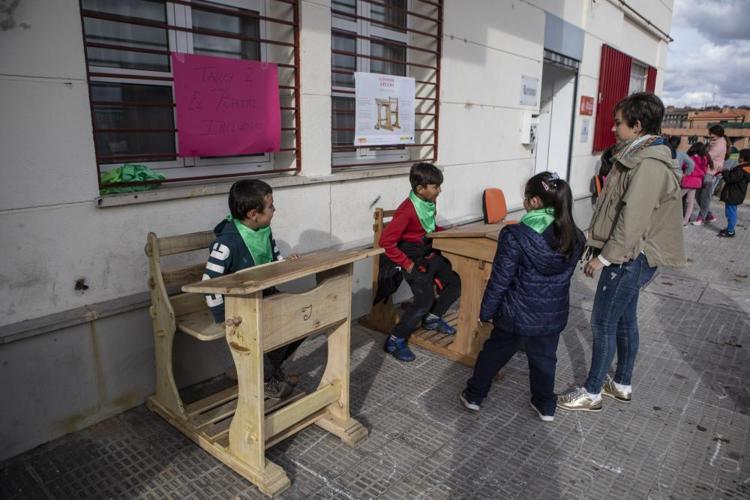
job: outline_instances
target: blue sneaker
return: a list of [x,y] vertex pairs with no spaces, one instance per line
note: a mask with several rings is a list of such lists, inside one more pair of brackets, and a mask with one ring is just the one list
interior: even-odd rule
[[434,330],[444,334],[451,335],[455,335],[457,330],[440,317],[437,316],[431,313],[430,313],[423,319],[422,324],[423,328],[427,330]]
[[415,360],[416,357],[408,346],[406,339],[395,337],[391,334],[386,341],[385,346],[385,351],[394,356],[398,361],[409,362]]

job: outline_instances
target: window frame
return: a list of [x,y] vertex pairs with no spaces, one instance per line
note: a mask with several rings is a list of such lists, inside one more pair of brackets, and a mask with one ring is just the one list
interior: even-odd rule
[[[372,19],[372,3],[368,0],[355,0],[356,11],[353,18],[334,13],[336,9],[332,4],[332,29],[331,33],[332,39],[338,35],[353,37],[355,41],[355,53],[364,57],[355,56],[355,72],[371,72],[372,61],[371,38],[376,38],[395,45],[403,45],[406,56],[404,60],[405,74],[396,76],[411,76],[408,61],[409,41],[410,37],[408,30],[411,26],[409,15],[405,13],[405,25],[403,31],[389,28]],[[370,166],[374,163],[393,163],[408,162],[411,158],[408,148],[402,145],[371,147],[355,147],[352,140],[351,148],[343,151],[332,150],[332,168],[339,165],[366,164]],[[346,98],[355,99],[354,87],[338,86],[334,85],[332,72],[331,85],[332,104],[334,98]],[[334,129],[331,133],[332,148],[343,148],[349,145],[334,143]],[[405,12],[412,7],[413,0],[405,0]],[[355,128],[356,126],[356,106],[355,108]],[[332,110],[332,129],[334,123]],[[332,59],[336,54],[332,54]]]
[[[372,72],[372,43],[382,39],[385,44],[401,45],[404,49],[404,76],[415,78],[417,86],[415,109],[417,114],[415,133],[418,137],[414,144],[370,147],[363,147],[352,144],[335,143],[334,109],[333,98],[354,98],[354,88],[334,84],[335,69],[332,68],[331,87],[332,105],[331,118],[332,122],[331,139],[332,148],[331,161],[333,169],[364,167],[376,168],[380,165],[400,164],[420,159],[424,161],[435,161],[437,157],[437,140],[439,117],[440,67],[442,27],[442,1],[405,0],[403,11],[405,22],[403,28],[398,30],[381,24],[388,23],[386,10],[383,21],[375,19],[372,13],[374,8],[385,7],[385,0],[356,0],[356,13],[347,15],[337,13],[336,7],[332,5],[331,22],[332,47],[335,36],[352,37],[356,40],[355,72]],[[429,58],[434,58],[434,66],[419,64],[409,58],[411,51],[430,52]],[[413,10],[417,1],[421,1],[437,11],[432,17]],[[433,33],[416,30],[415,17],[427,20]],[[421,115],[435,116],[431,128],[420,128]],[[412,70],[421,67],[435,71],[429,79],[420,80],[419,71]],[[427,158],[422,155],[415,155],[412,148],[432,148]],[[424,101],[434,101],[434,113],[425,113],[423,107]],[[432,133],[432,143],[426,143],[418,139],[425,132]],[[418,38],[430,36],[429,47],[425,47],[423,41]],[[332,52],[332,66],[336,55]]]
[[[633,93],[646,91],[649,71],[649,66],[633,58],[631,64],[628,89],[628,95],[632,95]],[[633,88],[634,79],[634,74],[638,81],[637,88]],[[642,70],[642,75],[635,75],[635,70],[637,69]]]
[[[293,90],[287,91],[280,89],[281,113],[285,113],[284,99],[292,99],[294,114],[289,120],[293,123],[293,128],[284,128],[284,118],[282,114],[282,151],[292,151],[291,168],[276,168],[275,153],[220,157],[178,157],[179,141],[177,126],[177,112],[174,90],[173,69],[169,60],[167,71],[155,71],[97,65],[89,62],[89,48],[85,24],[85,19],[101,19],[86,12],[106,14],[104,10],[86,10],[84,0],[80,0],[82,37],[89,90],[90,104],[98,177],[101,183],[101,172],[115,168],[129,162],[136,162],[168,176],[165,182],[199,179],[214,179],[218,181],[233,176],[300,171],[299,138],[299,48],[298,43],[299,17],[298,2],[282,0],[292,11],[294,19],[267,18],[272,0],[204,0],[209,7],[239,9],[258,15],[258,41],[260,61],[269,61],[269,43],[277,40],[288,45],[295,63],[284,65],[295,72]],[[101,160],[101,156],[116,156],[112,154],[102,155],[96,146],[98,133],[102,133],[97,125],[96,110],[98,105],[91,96],[91,86],[99,82],[106,83],[129,84],[169,87],[172,101],[172,118],[174,125],[174,142],[175,159],[162,160],[150,159],[141,160],[137,155],[131,159]],[[153,26],[166,31],[166,57],[175,52],[194,53],[194,39],[192,9],[201,7],[204,2],[189,0],[164,0],[164,27]],[[277,21],[291,26],[294,34],[294,41],[276,37],[272,41],[268,37],[268,25]],[[284,134],[289,131],[295,132],[292,148],[284,148]],[[143,154],[141,158],[149,158],[150,154]],[[124,156],[137,153],[123,152]]]

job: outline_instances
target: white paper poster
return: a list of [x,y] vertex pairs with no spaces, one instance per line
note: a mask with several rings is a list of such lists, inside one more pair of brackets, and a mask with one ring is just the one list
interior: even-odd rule
[[522,75],[522,86],[520,98],[520,105],[537,106],[537,100],[539,83],[539,79],[533,77]]
[[590,126],[590,119],[586,118],[581,120],[580,137],[580,143],[584,143],[588,142]]
[[355,89],[356,113],[354,146],[413,144],[415,133],[415,80],[411,78],[380,74],[355,72]]

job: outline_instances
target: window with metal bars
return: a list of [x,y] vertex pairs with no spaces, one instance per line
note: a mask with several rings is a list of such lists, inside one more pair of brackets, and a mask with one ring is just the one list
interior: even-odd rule
[[[442,2],[422,0],[332,0],[332,160],[333,168],[388,165],[420,160],[437,161],[437,142],[440,63],[442,28]],[[413,77],[416,82],[415,144],[394,146],[364,147],[354,145],[355,124],[354,72],[366,72]]]
[[[298,0],[218,0],[209,2],[200,0],[80,0],[98,172],[129,163],[145,165],[165,175],[168,182],[229,177],[249,174],[299,170],[299,145]],[[170,56],[173,51],[227,58],[269,61],[278,65],[282,123],[282,143],[280,152],[228,157],[178,157],[177,150],[176,110]]]

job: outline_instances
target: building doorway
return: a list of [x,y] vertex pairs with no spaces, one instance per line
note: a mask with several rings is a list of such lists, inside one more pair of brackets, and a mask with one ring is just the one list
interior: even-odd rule
[[578,76],[578,61],[545,50],[540,96],[540,112],[538,116],[537,134],[535,152],[535,173],[546,171],[556,172],[560,177],[567,180],[569,175],[574,124],[576,91]]

